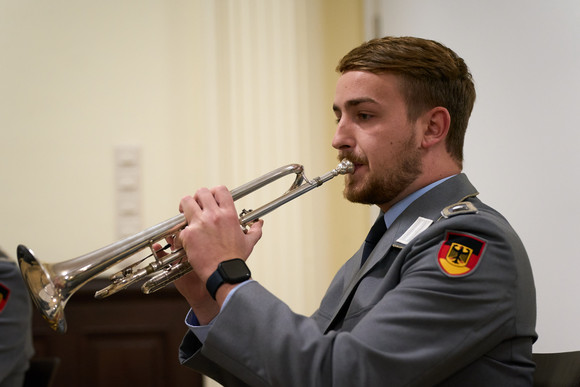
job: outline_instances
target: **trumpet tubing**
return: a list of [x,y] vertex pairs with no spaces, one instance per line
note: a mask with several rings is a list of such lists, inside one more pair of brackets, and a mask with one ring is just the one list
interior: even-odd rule
[[[67,327],[64,311],[65,306],[72,294],[85,284],[113,266],[134,256],[145,249],[150,249],[150,255],[135,263],[129,265],[111,276],[111,284],[95,293],[95,298],[103,298],[113,294],[141,280],[148,279],[142,286],[143,293],[148,294],[162,288],[192,270],[185,253],[181,248],[161,257],[153,249],[154,244],[178,233],[187,224],[183,214],[179,214],[148,229],[92,252],[73,259],[53,264],[42,263],[36,259],[33,252],[24,245],[18,245],[17,254],[21,272],[31,297],[35,305],[54,330],[60,333],[66,332]],[[272,201],[254,210],[242,211],[239,217],[240,226],[244,228],[249,224],[288,202],[304,194],[337,176],[352,173],[355,167],[349,160],[343,160],[332,171],[311,180],[307,179],[300,164],[291,164],[276,169],[231,191],[233,199],[237,200],[289,174],[296,174],[295,179],[288,191]],[[152,262],[146,263],[147,258],[152,258]]]

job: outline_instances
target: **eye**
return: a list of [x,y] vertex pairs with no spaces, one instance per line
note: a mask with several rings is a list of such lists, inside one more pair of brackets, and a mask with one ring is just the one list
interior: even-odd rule
[[373,116],[371,114],[360,112],[362,113],[358,113],[358,115],[357,115],[361,121],[366,121],[372,118]]

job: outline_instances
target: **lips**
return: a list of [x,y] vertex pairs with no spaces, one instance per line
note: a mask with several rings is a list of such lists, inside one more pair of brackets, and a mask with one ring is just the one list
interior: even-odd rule
[[365,175],[368,170],[368,166],[365,164],[358,163],[354,163],[354,171],[350,174],[346,176],[346,181],[347,181],[351,184],[355,182],[355,181],[359,181]]
[[361,169],[367,166],[367,164],[361,163],[353,163],[355,168],[354,174],[355,173]]

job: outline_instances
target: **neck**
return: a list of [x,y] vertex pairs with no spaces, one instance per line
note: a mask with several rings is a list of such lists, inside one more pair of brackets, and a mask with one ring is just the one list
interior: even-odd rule
[[391,207],[411,194],[435,182],[447,177],[461,173],[462,169],[456,162],[450,159],[446,160],[441,160],[434,162],[423,162],[423,170],[421,174],[392,200],[388,203],[378,204],[378,206],[383,212],[387,212]]

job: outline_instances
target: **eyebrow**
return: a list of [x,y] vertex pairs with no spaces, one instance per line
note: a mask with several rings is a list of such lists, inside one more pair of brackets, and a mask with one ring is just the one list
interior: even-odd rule
[[[353,100],[348,100],[346,103],[346,107],[351,107],[356,106],[363,103],[372,103],[377,104],[379,103],[375,100],[369,97],[360,97],[362,98],[351,99]],[[332,108],[334,112],[339,111],[340,111],[340,108],[335,104],[333,104]]]

